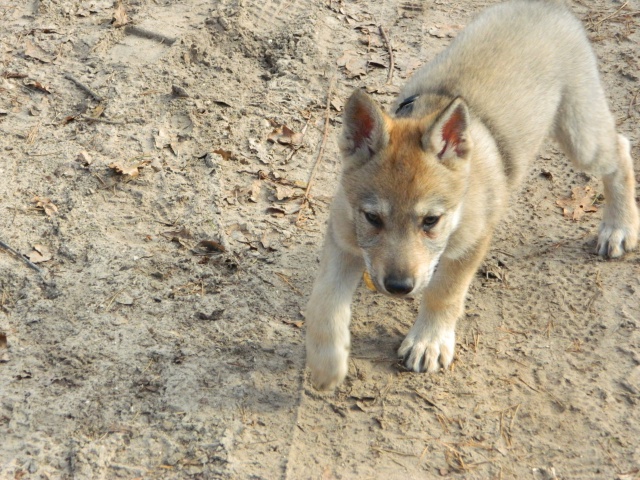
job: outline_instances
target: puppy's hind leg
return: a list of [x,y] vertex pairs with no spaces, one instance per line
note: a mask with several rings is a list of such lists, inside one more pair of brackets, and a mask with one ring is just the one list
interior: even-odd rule
[[633,250],[637,245],[640,226],[640,217],[635,200],[635,181],[629,141],[622,135],[616,133],[614,121],[606,103],[605,97],[596,74],[591,80],[587,79],[574,89],[568,89],[557,116],[555,135],[563,149],[575,165],[587,171],[601,176],[604,186],[605,204],[603,218],[599,231],[597,246],[597,254],[613,258],[620,257],[627,251]]

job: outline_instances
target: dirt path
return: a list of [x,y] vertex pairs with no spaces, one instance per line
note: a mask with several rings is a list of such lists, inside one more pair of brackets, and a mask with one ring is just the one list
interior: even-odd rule
[[[410,73],[442,49],[486,2],[363,2],[280,0],[126,0],[118,11],[111,0],[5,0],[0,6],[0,240],[35,261],[42,274],[0,249],[0,479],[79,478],[325,478],[640,478],[640,255],[634,252],[621,261],[605,262],[591,254],[600,210],[573,223],[555,204],[577,187],[602,191],[598,180],[572,170],[553,146],[547,147],[499,231],[490,254],[471,287],[466,316],[458,328],[458,356],[452,371],[431,376],[404,373],[394,354],[416,313],[416,303],[389,299],[360,288],[354,308],[352,360],[348,380],[335,394],[318,394],[307,383],[304,370],[304,307],[314,276],[330,200],[341,167],[336,148],[342,102],[354,87],[365,87],[386,106]],[[620,130],[638,146],[640,38],[636,6],[583,0],[571,4],[590,31]],[[299,207],[323,138],[328,93],[331,97],[327,146],[313,182],[309,206]],[[389,82],[389,47],[379,29],[389,33],[395,67]]]

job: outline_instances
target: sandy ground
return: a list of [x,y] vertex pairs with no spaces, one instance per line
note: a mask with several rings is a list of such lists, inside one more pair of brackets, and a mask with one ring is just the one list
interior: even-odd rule
[[[382,2],[309,0],[127,0],[117,9],[110,0],[2,0],[0,10],[0,240],[33,261],[40,273],[4,249],[0,250],[0,479],[266,478],[312,479],[381,478],[640,478],[640,254],[633,252],[620,261],[605,261],[592,254],[601,209],[570,220],[555,203],[577,189],[592,188],[589,199],[603,191],[599,180],[573,170],[553,145],[546,146],[498,233],[489,255],[471,287],[465,318],[459,323],[457,357],[453,370],[433,375],[411,374],[399,367],[394,354],[415,315],[418,305],[358,289],[354,305],[352,361],[348,380],[333,394],[318,394],[307,382],[304,367],[304,307],[315,273],[330,199],[341,167],[336,146],[342,103],[354,86],[363,86],[387,106],[409,74],[440,51],[487,1]],[[640,55],[637,6],[620,2],[579,0],[570,4],[589,29],[620,131],[630,137],[639,158]],[[316,159],[320,158],[308,205],[300,206]],[[379,26],[388,32],[395,62],[390,83],[388,47]],[[327,118],[326,148],[319,158]]]

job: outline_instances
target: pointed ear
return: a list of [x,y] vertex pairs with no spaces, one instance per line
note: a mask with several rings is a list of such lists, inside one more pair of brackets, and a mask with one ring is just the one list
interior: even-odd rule
[[468,133],[470,121],[469,113],[467,105],[461,97],[457,97],[446,108],[440,115],[432,126],[424,135],[422,141],[423,149],[434,151],[440,160],[445,160],[457,158],[466,158],[470,150],[471,142]]
[[340,148],[345,158],[358,164],[362,164],[369,160],[377,153],[382,150],[388,141],[388,134],[385,124],[385,115],[382,111],[366,93],[358,89],[353,92],[346,104],[343,116],[343,130],[340,142]]

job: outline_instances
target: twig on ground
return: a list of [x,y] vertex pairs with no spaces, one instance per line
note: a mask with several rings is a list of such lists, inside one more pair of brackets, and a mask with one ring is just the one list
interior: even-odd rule
[[126,290],[127,290],[128,287],[126,287],[122,289],[117,291],[117,292],[107,299],[107,304],[105,308],[105,311],[109,311],[111,307],[111,306],[117,297]]
[[614,12],[610,15],[606,16],[593,24],[594,28],[598,26],[607,20],[611,19],[617,16],[623,9],[627,7],[628,3],[628,1],[626,1]]
[[104,100],[102,96],[99,95],[95,92],[89,87],[84,84],[70,74],[66,73],[63,77],[75,84],[78,88],[86,93],[90,96],[96,101],[101,102]]
[[112,120],[104,118],[98,117],[93,117],[86,115],[80,115],[75,119],[78,120],[91,121],[108,124],[111,125],[123,125],[128,123],[130,122],[119,120]]
[[287,276],[279,272],[275,272],[276,275],[293,290],[297,294],[302,296],[304,294],[297,288],[296,288]]
[[637,90],[632,99],[629,105],[627,113],[627,117],[625,120],[630,118],[632,117],[633,107],[635,106],[637,98],[640,93],[640,89],[638,90]]
[[0,248],[1,248],[10,253],[21,260],[25,263],[31,268],[41,274],[44,272],[37,266],[33,263],[27,258],[14,249],[9,246],[4,242],[0,241]]
[[66,152],[62,151],[53,151],[55,152],[40,153],[26,152],[27,156],[34,157],[40,157],[58,155]]
[[330,114],[331,100],[336,77],[334,73],[331,79],[328,91],[325,112],[325,123],[323,132],[323,136],[318,154],[316,158],[315,163],[311,172],[307,185],[296,221],[296,225],[299,225],[304,210],[309,201],[309,196],[318,167],[322,159],[327,141],[330,122]]
[[173,44],[177,39],[163,34],[152,31],[133,25],[129,25],[125,27],[125,33],[131,35],[152,40],[156,40],[160,42],[169,46]]
[[389,66],[387,78],[387,84],[391,83],[393,76],[393,72],[395,67],[394,60],[393,50],[391,42],[389,37],[382,25],[379,25],[379,30],[384,40],[388,50],[389,60]]
[[393,454],[406,457],[415,457],[418,456],[412,453],[407,453],[395,450],[378,447],[372,446],[371,450],[381,453],[386,453]]

